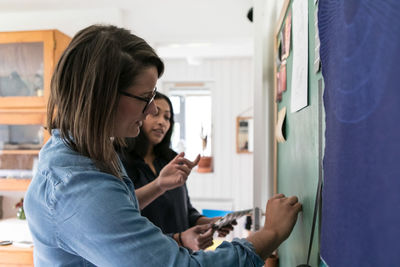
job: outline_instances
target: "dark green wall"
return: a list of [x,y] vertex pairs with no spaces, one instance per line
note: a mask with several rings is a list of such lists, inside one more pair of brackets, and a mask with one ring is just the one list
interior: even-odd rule
[[[324,129],[323,114],[319,114],[319,105],[322,104],[318,87],[318,80],[322,79],[321,72],[315,73],[314,68],[314,51],[315,43],[314,38],[315,34],[314,15],[316,8],[313,0],[309,0],[309,28],[308,26],[309,34],[308,89],[308,106],[295,113],[291,113],[291,81],[293,58],[292,40],[290,54],[287,60],[287,91],[283,93],[282,100],[278,105],[278,111],[283,107],[287,107],[286,120],[284,125],[286,133],[286,142],[282,143],[278,143],[277,152],[277,184],[278,192],[289,196],[294,195],[298,196],[303,205],[303,211],[299,216],[298,221],[290,237],[280,247],[278,251],[280,262],[280,266],[286,267],[292,267],[306,263],[317,187],[320,169],[319,160],[319,151],[322,151],[323,140],[322,131]],[[314,267],[318,266],[319,253],[319,224],[317,219],[317,226],[314,235],[313,248],[310,260],[310,265]],[[290,37],[293,38],[293,31]],[[291,9],[291,3],[289,9]]]

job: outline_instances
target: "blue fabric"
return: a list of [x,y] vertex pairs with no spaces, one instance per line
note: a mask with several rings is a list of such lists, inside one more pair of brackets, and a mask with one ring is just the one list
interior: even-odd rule
[[207,209],[203,209],[202,212],[202,214],[206,217],[212,218],[213,217],[220,217],[218,216],[222,217],[229,213],[233,212],[232,211],[220,210]]
[[320,0],[318,17],[321,46],[320,54],[325,85],[324,101],[326,114],[326,144],[324,162],[324,178],[321,238],[321,256],[329,266],[400,266],[400,215],[399,211],[400,203],[400,73],[399,69],[400,59],[400,0]]
[[186,249],[178,247],[174,240],[164,234],[148,220],[140,215],[132,181],[127,177],[122,181],[111,175],[100,172],[89,158],[80,155],[66,146],[61,139],[58,131],[54,131],[53,135],[40,152],[38,170],[30,185],[25,197],[24,206],[28,223],[34,240],[34,263],[37,267],[46,266],[158,266],[262,266],[263,262],[254,252],[252,245],[244,239],[237,239],[231,243],[225,242],[218,247],[215,252],[207,252],[201,251],[191,254]]

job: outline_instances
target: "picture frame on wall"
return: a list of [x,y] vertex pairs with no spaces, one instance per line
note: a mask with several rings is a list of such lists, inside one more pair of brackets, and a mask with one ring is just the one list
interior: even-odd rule
[[236,120],[236,149],[237,153],[252,153],[253,151],[254,146],[253,129],[254,129],[253,124],[253,117],[242,117],[238,116]]

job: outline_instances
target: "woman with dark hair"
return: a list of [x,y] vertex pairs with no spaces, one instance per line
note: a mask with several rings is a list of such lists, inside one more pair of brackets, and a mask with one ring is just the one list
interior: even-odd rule
[[[126,170],[128,175],[132,180],[134,184],[138,198],[140,198],[143,187],[155,180],[164,166],[165,166],[178,154],[170,148],[171,143],[171,139],[174,123],[174,115],[172,103],[168,97],[161,93],[157,92],[154,101],[157,108],[157,114],[149,114],[143,122],[140,133],[137,138],[127,138],[127,146],[121,149],[119,153],[123,164]],[[220,218],[208,218],[201,215],[192,205],[189,198],[186,184],[166,192],[151,203],[146,206],[139,201],[139,205],[141,209],[141,214],[146,217],[164,232],[174,238],[180,245],[193,250],[205,249],[212,244],[212,238],[214,231],[211,229],[212,223]],[[220,236],[225,236],[234,228],[230,225],[218,231]]]
[[[52,136],[40,151],[38,167],[26,194],[24,205],[27,220],[34,243],[34,266],[229,266],[261,266],[266,257],[274,251],[289,235],[295,223],[301,207],[296,197],[287,198],[282,195],[275,196],[267,203],[265,224],[262,229],[247,238],[223,244],[214,252],[198,252],[191,255],[188,250],[178,246],[175,241],[165,235],[146,218],[141,216],[138,202],[132,182],[127,176],[114,147],[114,142],[122,145],[124,138],[137,136],[142,122],[148,114],[156,114],[157,110],[153,100],[157,80],[163,73],[164,65],[152,48],[142,39],[132,34],[127,30],[113,26],[93,25],[78,32],[60,58],[52,78],[48,110],[47,129]],[[185,159],[181,153],[175,157],[162,171],[156,181],[147,186],[147,193],[156,196],[183,184],[196,163]]]

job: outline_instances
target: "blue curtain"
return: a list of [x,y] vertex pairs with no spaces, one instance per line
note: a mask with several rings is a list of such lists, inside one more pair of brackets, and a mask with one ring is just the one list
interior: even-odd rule
[[326,115],[324,170],[321,234],[321,257],[330,266],[400,266],[400,74],[400,0],[320,0],[318,14],[321,51],[322,72],[325,84],[324,102]]

